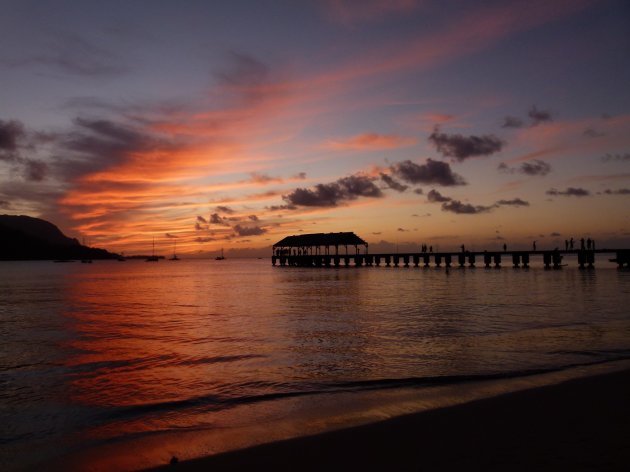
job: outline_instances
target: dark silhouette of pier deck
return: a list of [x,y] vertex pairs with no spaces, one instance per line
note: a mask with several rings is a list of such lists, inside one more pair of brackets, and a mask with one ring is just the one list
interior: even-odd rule
[[[272,264],[283,266],[316,267],[383,266],[445,267],[457,266],[461,267],[482,265],[486,267],[500,267],[504,264],[519,268],[528,268],[533,258],[541,258],[545,268],[559,268],[563,266],[563,256],[576,254],[578,266],[582,268],[594,268],[596,255],[614,255],[615,257],[609,260],[616,263],[619,267],[630,266],[630,249],[593,249],[493,251],[449,251],[435,252],[429,251],[397,253],[383,253],[369,254],[367,243],[353,233],[323,233],[286,237],[273,246]],[[355,251],[348,252],[348,245]],[[340,247],[345,250],[340,252]]]

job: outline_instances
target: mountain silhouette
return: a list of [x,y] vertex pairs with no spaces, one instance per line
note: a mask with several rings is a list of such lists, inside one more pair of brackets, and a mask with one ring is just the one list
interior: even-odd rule
[[76,239],[65,236],[58,227],[51,223],[42,219],[21,215],[0,215],[0,260],[37,260],[60,259],[111,259],[118,256],[103,249],[93,248],[81,245]]

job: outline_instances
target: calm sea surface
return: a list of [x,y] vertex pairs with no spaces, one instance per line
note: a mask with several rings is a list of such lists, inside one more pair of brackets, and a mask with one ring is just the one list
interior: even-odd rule
[[378,409],[378,405],[399,404],[424,394],[426,405],[436,405],[438,395],[458,396],[469,383],[501,382],[574,367],[630,358],[630,274],[598,262],[596,270],[580,271],[572,264],[559,270],[528,269],[360,268],[318,269],[272,267],[269,260],[224,260],[146,263],[142,261],[54,264],[50,262],[2,262],[0,271],[0,470],[39,469],[60,460],[78,469],[135,468],[166,462],[173,455],[188,457],[345,425],[362,418],[371,420],[397,413],[395,409]]

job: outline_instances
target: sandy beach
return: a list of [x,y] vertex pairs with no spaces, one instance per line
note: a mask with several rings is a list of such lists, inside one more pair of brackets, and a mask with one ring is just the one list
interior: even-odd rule
[[476,401],[465,404],[396,418],[377,423],[273,443],[164,466],[153,470],[199,471],[256,470],[520,470],[627,471],[630,463],[630,369],[618,372],[571,380],[557,385],[547,386]]

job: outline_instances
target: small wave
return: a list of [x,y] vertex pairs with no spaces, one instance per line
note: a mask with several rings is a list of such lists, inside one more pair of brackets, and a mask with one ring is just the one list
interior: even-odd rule
[[[213,393],[184,399],[135,405],[119,408],[106,414],[109,419],[129,419],[140,416],[192,409],[209,412],[223,410],[241,405],[280,400],[305,396],[405,388],[423,388],[528,377],[551,373],[579,367],[584,367],[607,363],[614,359],[566,364],[562,366],[493,373],[380,379],[327,383],[280,383],[252,382],[245,385],[233,385],[231,391],[242,391],[246,388],[252,389],[277,390],[268,393],[234,396]],[[625,355],[616,356],[614,360],[630,360],[630,352]]]
[[195,358],[183,360],[175,364],[180,365],[191,365],[208,364],[212,364],[238,361],[257,358],[262,358],[266,356],[261,355],[250,354],[246,355],[219,356]]

